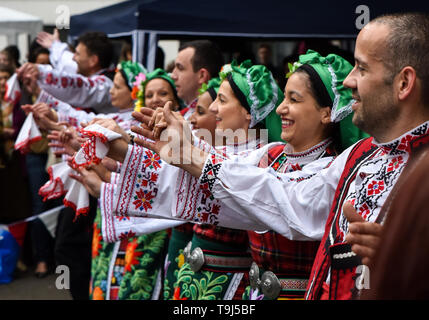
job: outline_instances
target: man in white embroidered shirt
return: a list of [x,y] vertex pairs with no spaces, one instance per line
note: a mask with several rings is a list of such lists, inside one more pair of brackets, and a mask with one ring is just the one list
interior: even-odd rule
[[[192,164],[174,164],[209,183],[211,194],[229,209],[218,213],[218,225],[228,227],[228,221],[235,219],[244,222],[250,219],[291,239],[306,240],[313,239],[321,242],[313,267],[306,295],[306,299],[350,299],[357,296],[359,287],[355,282],[357,268],[362,264],[371,265],[371,260],[384,219],[381,209],[408,161],[419,146],[429,143],[429,55],[429,16],[424,14],[395,14],[378,17],[363,28],[357,38],[355,52],[356,65],[343,84],[352,89],[355,100],[353,122],[373,137],[360,141],[346,150],[326,169],[313,176],[306,175],[305,169],[300,173],[280,174],[268,169],[255,168],[254,164],[245,159],[231,157],[227,160],[220,156],[191,152],[192,158],[186,160]],[[184,124],[165,107],[164,114],[169,129],[177,128],[180,135]],[[153,143],[146,141],[142,145],[158,153],[168,143],[157,140]],[[185,136],[181,136],[186,151],[190,143]],[[184,157],[190,156],[181,152]]]
[[118,111],[111,104],[109,92],[113,84],[112,79],[113,73],[110,69],[113,56],[113,45],[104,33],[98,32],[87,32],[79,37],[73,58],[77,65],[77,74],[67,73],[63,69],[59,70],[55,69],[48,65],[39,65],[28,63],[24,64],[18,71],[18,75],[24,79],[35,81],[40,88],[59,100],[80,108],[90,108],[99,113],[108,113]]

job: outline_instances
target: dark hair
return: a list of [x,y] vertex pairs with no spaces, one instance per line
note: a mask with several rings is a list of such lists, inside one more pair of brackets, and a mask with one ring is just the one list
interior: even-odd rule
[[5,48],[4,47],[4,51],[8,52],[8,53],[10,57],[18,68],[20,65],[19,61],[20,57],[20,52],[17,46],[15,45],[10,45]]
[[49,56],[50,52],[47,48],[42,47],[40,48],[35,49],[32,55],[32,59],[34,59],[34,61],[30,61],[30,57],[29,59],[29,62],[34,62],[36,61],[38,56],[41,54],[48,54]]
[[128,60],[127,59],[127,53],[132,53],[132,47],[130,42],[124,41],[122,44],[121,50],[120,53],[119,62]]
[[422,100],[425,105],[429,107],[429,71],[428,67],[429,63],[429,15],[424,13],[399,13],[393,14],[383,15],[374,19],[371,23],[386,24],[390,29],[389,35],[386,41],[386,48],[383,61],[389,72],[386,78],[386,83],[392,83],[394,76],[400,72],[404,67],[409,66],[414,68],[418,78],[420,78],[422,85]]
[[223,57],[221,52],[219,48],[216,44],[211,41],[207,40],[196,40],[194,41],[186,42],[180,46],[179,51],[183,50],[190,47],[195,49],[195,53],[191,60],[194,73],[203,68],[207,69],[210,74],[210,78],[217,77],[220,70],[223,64]]
[[89,53],[98,56],[99,60],[100,67],[104,69],[109,67],[112,61],[114,53],[114,49],[113,45],[105,33],[101,32],[86,32],[80,36],[76,41],[85,45]]
[[[308,77],[307,87],[310,91],[312,95],[315,99],[318,105],[318,107],[322,108],[328,106],[332,109],[333,102],[326,88],[317,72],[309,65],[304,64],[293,73],[299,73],[304,74]],[[344,149],[341,142],[340,125],[339,123],[332,123],[328,126],[329,128],[330,136],[333,140],[333,144],[334,148],[337,153],[341,153]]]
[[11,75],[10,76],[15,72],[14,66],[12,65],[0,64],[0,72],[7,72]]
[[258,49],[264,48],[270,51],[271,53],[272,49],[271,46],[269,44],[265,43],[261,44],[260,44]]

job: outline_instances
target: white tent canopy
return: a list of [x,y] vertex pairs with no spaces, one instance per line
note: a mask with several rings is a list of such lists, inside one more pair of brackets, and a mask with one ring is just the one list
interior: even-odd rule
[[31,38],[36,37],[38,32],[42,31],[43,25],[43,21],[39,18],[26,13],[21,12],[8,8],[4,7],[0,7],[0,34],[6,35],[7,39],[8,45],[18,43],[18,35],[24,33],[29,34]]

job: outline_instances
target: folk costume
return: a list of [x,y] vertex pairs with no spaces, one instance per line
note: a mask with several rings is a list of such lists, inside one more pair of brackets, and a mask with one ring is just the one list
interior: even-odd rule
[[[110,210],[113,198],[109,197],[109,192],[116,189],[118,178],[117,173],[112,173],[111,183],[103,183],[98,212],[94,224],[92,251],[91,291],[90,295],[92,299],[121,300],[127,299],[140,300],[155,300],[160,298],[162,285],[162,269],[168,242],[168,234],[165,229],[171,226],[171,222],[166,226],[146,229],[147,232],[134,236],[130,234],[126,237],[111,238],[103,232],[103,222],[101,217]],[[157,70],[142,77],[140,73],[145,70],[137,67],[138,63],[122,62],[119,69],[128,80],[129,87],[139,87],[143,81],[147,82],[156,78],[164,78],[169,76]],[[174,84],[170,78],[165,79],[173,84],[173,91],[175,92]],[[125,126],[121,121],[120,126]]]
[[351,201],[357,211],[366,221],[383,223],[383,217],[379,217],[380,210],[401,173],[411,154],[421,145],[427,144],[429,140],[429,120],[388,143],[379,143],[373,138],[363,139],[348,148],[333,161],[330,166],[315,174],[311,172],[323,159],[315,161],[307,165],[300,171],[282,174],[270,169],[252,169],[252,161],[240,159],[226,159],[215,154],[208,158],[200,181],[207,181],[212,196],[232,210],[220,210],[217,216],[220,225],[226,225],[234,217],[252,228],[257,220],[260,225],[273,230],[292,240],[321,240],[312,269],[305,295],[305,299],[351,299],[356,291],[355,281],[356,277],[356,268],[361,263],[359,257],[354,254],[344,240],[348,230],[348,222],[343,213],[343,206],[346,201]]
[[[276,232],[270,230],[262,233],[252,231],[248,231],[252,256],[254,261],[250,270],[250,284],[246,289],[243,299],[303,299],[313,263],[320,241],[304,241],[290,240]],[[342,122],[343,134],[337,138],[338,142],[334,143],[333,138],[329,138],[304,151],[295,153],[291,151],[290,145],[279,145],[268,150],[268,161],[261,161],[257,167],[263,168],[270,167],[276,172],[283,173],[298,171],[310,163],[322,158],[333,159],[338,151],[336,148],[344,147],[344,143],[348,143],[360,137],[358,129],[348,123],[347,129]],[[329,90],[332,86],[332,71],[336,78],[337,83],[341,85],[343,80],[351,70],[352,66],[339,56],[330,55],[325,59],[315,52],[309,51],[308,53],[300,56],[298,62],[290,66],[291,74],[301,67],[309,76],[314,88],[324,92],[318,92],[322,105],[333,106],[333,101],[329,94]],[[340,88],[336,88],[342,98],[332,117],[332,122],[338,122],[347,117],[353,111],[348,107],[351,100],[351,90]],[[268,278],[271,282],[271,286],[264,286],[263,281]],[[345,135],[351,131],[356,133],[353,135]],[[330,162],[325,166],[321,166],[319,170],[329,166]],[[330,58],[329,64],[324,62]],[[330,84],[327,89],[324,84]],[[343,142],[342,146],[335,145]]]
[[[227,300],[240,299],[247,282],[247,271],[250,265],[251,257],[248,249],[249,241],[246,231],[228,228],[207,224],[195,224],[193,239],[187,246],[184,253],[185,262],[178,272],[177,281],[174,290],[174,298],[197,300],[218,299]],[[279,118],[275,112],[277,107],[283,99],[282,93],[276,84],[272,82],[273,78],[269,70],[262,66],[252,66],[247,61],[238,67],[234,62],[222,68],[219,79],[228,81],[236,96],[240,101],[242,105],[251,115],[250,128],[254,128],[256,124],[263,122],[268,130],[268,135],[273,139],[279,131]],[[226,146],[231,149],[225,153],[237,154],[234,150],[244,149],[238,145]],[[259,148],[259,140],[254,147]],[[251,150],[248,146],[243,148]],[[208,284],[205,288],[204,283]]]
[[38,65],[39,75],[37,83],[40,88],[59,100],[70,104],[70,105],[84,109],[92,109],[98,113],[107,113],[116,112],[117,108],[113,107],[111,104],[109,91],[113,85],[111,78],[111,74],[110,70],[104,69],[99,70],[96,74],[86,77],[79,74],[67,73],[63,70],[58,70],[49,65]]
[[[171,217],[171,210],[187,214],[191,213],[200,216],[202,222],[208,223],[207,210],[218,210],[219,206],[208,198],[206,190],[197,184],[197,180],[186,172],[165,164],[160,160],[159,156],[144,148],[137,150],[130,148],[121,171],[120,189],[126,188],[128,192],[117,192],[114,210],[114,214],[118,217],[129,215],[144,217],[149,211],[159,215]],[[189,292],[181,294],[176,285],[174,298],[200,299],[225,299],[240,298],[243,289],[236,291],[244,275],[243,271],[247,270],[250,265],[250,255],[246,252],[248,247],[246,231],[217,228],[205,226],[197,227],[190,247],[190,257],[194,249],[193,244],[204,247],[211,251],[215,248],[220,256],[212,256],[217,261],[222,261],[224,252],[230,259],[226,265],[209,266],[214,272],[196,272],[189,269],[192,262],[184,264],[179,272],[190,274],[197,280],[206,277],[222,279],[221,283],[215,283],[216,289],[212,293],[211,289],[205,292],[198,292],[193,297]],[[262,66],[252,66],[247,64],[240,66],[232,65],[232,69],[228,72],[224,72],[223,78],[233,81],[235,95],[239,89],[243,98],[245,93],[252,92],[253,96],[247,101],[241,103],[248,106],[248,110],[252,117],[253,125],[263,121],[268,128],[276,128],[278,133],[281,132],[279,116],[273,117],[276,107],[283,99],[282,93],[272,78],[271,74]],[[254,136],[253,141],[249,141],[240,146],[234,145],[214,148],[210,151],[222,154],[237,153],[245,149],[244,154],[258,147],[260,143]],[[186,255],[181,254],[174,259],[182,264]],[[198,148],[205,149],[199,144],[203,142],[195,138],[194,142]],[[142,164],[137,175],[133,163]],[[236,246],[226,245],[231,239],[236,239]],[[170,198],[174,194],[173,201],[167,202],[167,194]],[[181,283],[182,288],[187,287],[187,283]],[[165,284],[167,288],[171,288],[171,284]],[[161,214],[162,209],[167,212]]]

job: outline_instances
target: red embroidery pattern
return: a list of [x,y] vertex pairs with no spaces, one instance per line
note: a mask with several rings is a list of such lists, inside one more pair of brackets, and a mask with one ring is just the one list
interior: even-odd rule
[[156,170],[160,168],[161,168],[161,160],[159,155],[155,153],[153,153],[149,150],[147,150],[146,149],[143,163],[146,169],[147,168],[154,169]]
[[384,186],[384,181],[372,181],[368,186],[368,193],[367,191],[368,196],[376,195],[383,191],[385,187]]
[[135,192],[133,204],[136,210],[147,212],[151,209],[157,194],[158,188],[156,188],[156,183],[158,180],[159,174],[150,170],[156,171],[161,168],[161,160],[158,154],[154,153],[149,150],[145,150],[145,153],[142,167],[143,171],[137,175],[135,184],[134,184],[137,191]]
[[404,163],[403,161],[403,157],[401,156],[400,156],[390,160],[392,161],[388,164],[387,171],[387,172],[391,172],[395,170],[396,169],[398,169],[400,165]]

